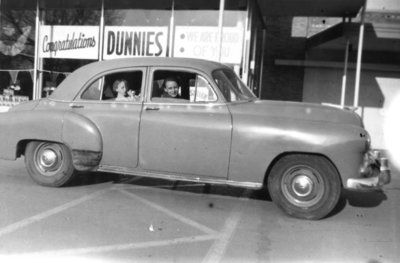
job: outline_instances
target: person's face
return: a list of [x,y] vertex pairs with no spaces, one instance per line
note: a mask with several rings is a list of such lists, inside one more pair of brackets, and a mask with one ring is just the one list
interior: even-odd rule
[[126,91],[125,83],[124,82],[120,82],[117,87],[116,89],[117,93],[119,93],[125,95]]
[[178,94],[178,88],[179,90],[178,84],[174,81],[167,81],[165,85],[165,90],[168,94],[168,95],[172,97],[176,97]]

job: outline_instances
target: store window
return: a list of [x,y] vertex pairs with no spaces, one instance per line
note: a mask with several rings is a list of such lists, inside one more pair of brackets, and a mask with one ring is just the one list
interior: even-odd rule
[[103,59],[112,59],[126,57],[138,57],[145,56],[164,57],[168,56],[169,50],[169,34],[172,5],[172,1],[160,1],[153,0],[128,2],[119,0],[113,1],[105,0],[105,23],[104,36]]
[[223,23],[221,45],[221,62],[230,65],[235,71],[240,76],[242,71],[242,66],[244,62],[244,55],[244,42],[246,19],[248,13],[247,10],[247,0],[226,0],[223,18]]
[[[68,2],[59,0],[53,1],[48,0],[40,2],[41,6],[40,16],[43,20],[40,29],[39,55],[42,59],[40,72],[41,94],[42,97],[48,96],[60,83],[64,79],[73,71],[82,66],[98,60],[99,34],[100,30],[101,8],[101,0],[90,0],[83,3],[73,0]],[[90,51],[87,49],[91,47]]]
[[0,10],[0,106],[11,106],[24,100],[32,99],[33,89],[33,83],[32,78],[34,65],[35,29],[35,10],[34,5],[23,5],[18,2],[7,0],[1,1]]
[[237,68],[238,74],[242,63],[243,53],[243,49],[244,27],[246,22],[247,10],[247,1],[243,0],[226,0],[223,15],[222,33],[219,26],[220,10],[220,1],[192,2],[181,0],[175,1],[174,16],[175,25],[174,30],[174,48],[173,57],[190,57],[218,61],[226,64],[230,64],[233,68]]
[[[244,52],[246,47],[244,37],[248,20],[248,0],[226,0],[222,20],[220,16],[220,1],[153,0],[141,1],[113,0],[45,0],[35,1],[13,0],[0,0],[2,10],[0,18],[2,24],[0,55],[0,89],[3,90],[12,84],[16,84],[14,91],[27,96],[31,99],[48,96],[70,72],[84,65],[95,61],[127,57],[149,56],[160,57],[190,57],[218,61],[230,65],[241,76],[245,68],[250,69],[249,59]],[[38,51],[38,81],[35,91],[33,81],[35,47]],[[39,41],[35,44],[35,23],[37,2],[39,6]],[[104,3],[104,21],[101,16]],[[8,24],[12,24],[15,28],[10,30]],[[222,31],[219,26],[223,20]]]
[[215,45],[216,41],[216,33],[218,33],[219,10],[219,1],[194,1],[176,0],[174,7],[174,16],[173,45],[174,47],[172,57],[188,57],[213,60],[217,60],[218,45]]
[[246,48],[244,58],[245,62],[243,64],[243,79],[251,89],[258,96],[260,96],[261,88],[262,71],[263,59],[263,51],[265,44],[264,36],[265,32],[265,25],[263,19],[258,10],[258,7],[253,1],[249,8],[249,21],[246,30],[251,39],[246,39]]

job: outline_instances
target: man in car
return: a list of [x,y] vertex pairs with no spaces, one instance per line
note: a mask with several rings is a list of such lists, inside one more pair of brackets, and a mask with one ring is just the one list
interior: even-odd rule
[[180,98],[179,91],[179,87],[177,79],[173,77],[169,77],[164,80],[163,87],[164,92],[163,93],[161,96],[161,97],[166,98]]

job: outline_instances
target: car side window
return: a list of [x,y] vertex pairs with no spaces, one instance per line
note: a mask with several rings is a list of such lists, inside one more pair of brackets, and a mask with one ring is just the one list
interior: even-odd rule
[[188,103],[213,102],[217,100],[217,96],[213,89],[205,77],[193,72],[172,70],[157,70],[153,72],[152,86],[151,101],[158,102]]
[[90,84],[88,88],[82,93],[81,98],[81,99],[86,100],[100,100],[101,90],[101,83],[102,83],[101,79],[98,79],[91,84]]
[[190,86],[190,101],[193,102],[215,102],[217,99],[217,97],[211,86],[207,80],[203,77],[201,75],[197,75],[197,77],[195,81],[193,86]]
[[220,69],[215,71],[212,73],[214,80],[227,102],[231,102],[255,99],[256,97],[252,92],[239,78],[233,71],[224,69]]
[[125,71],[107,74],[98,78],[91,83],[82,93],[80,99],[83,100],[111,101],[120,101],[127,102],[131,101],[136,102],[141,101],[141,90],[143,78],[143,71],[139,70],[134,71]]

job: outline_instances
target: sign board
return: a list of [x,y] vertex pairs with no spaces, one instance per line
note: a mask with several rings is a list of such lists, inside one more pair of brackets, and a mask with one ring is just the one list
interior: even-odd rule
[[126,57],[165,57],[166,55],[168,35],[168,27],[140,27],[118,26],[106,26],[105,29],[104,41],[103,56],[104,59],[112,59]]
[[[219,33],[217,27],[189,26],[178,26],[175,28],[174,49],[174,57],[187,57],[204,59],[218,61],[219,57],[218,51],[219,47]],[[222,39],[221,60],[222,63],[228,63],[237,64],[241,63],[242,58],[243,36],[243,28],[237,27],[223,27]]]
[[42,58],[57,58],[80,59],[98,59],[99,41],[99,26],[54,26],[44,25],[40,27],[39,46],[39,56]]
[[[104,31],[103,54],[103,59],[112,59],[126,57],[165,57],[167,53],[168,41],[168,27],[160,27],[144,26],[140,27],[130,26],[106,26]],[[39,56],[43,58],[93,59],[94,60],[99,59],[99,45],[100,43],[98,26],[62,26],[60,25],[54,26],[45,25],[40,27]],[[190,26],[177,26],[175,29],[174,48],[174,57],[188,57],[219,61],[219,33],[217,27]],[[240,64],[242,59],[243,47],[243,28],[239,27],[224,27],[222,37],[221,62],[225,63]]]

